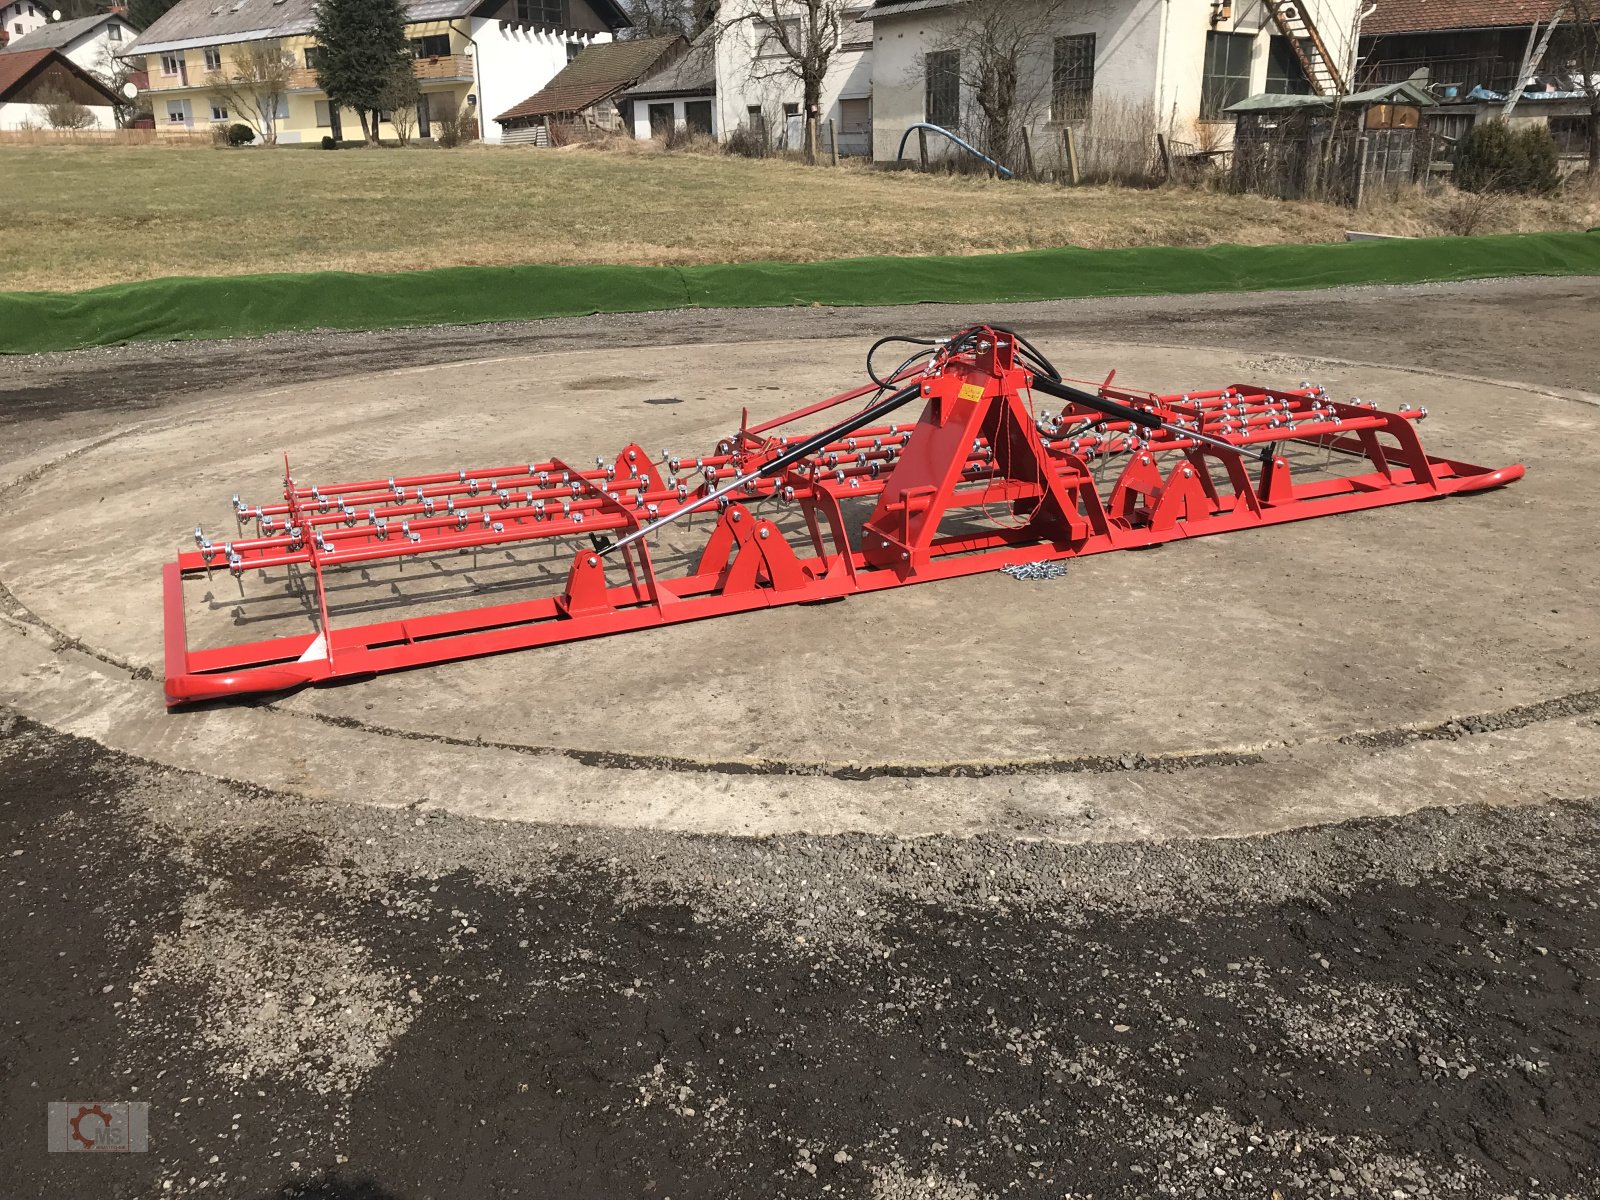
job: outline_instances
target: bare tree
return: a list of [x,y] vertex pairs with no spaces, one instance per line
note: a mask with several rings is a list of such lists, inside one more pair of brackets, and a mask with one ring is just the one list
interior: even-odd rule
[[382,94],[381,108],[390,113],[390,121],[400,146],[409,145],[417,120],[417,107],[422,93],[411,62],[400,63]]
[[276,39],[243,43],[243,49],[222,69],[209,72],[205,78],[205,86],[233,112],[251,126],[264,145],[276,145],[279,114],[296,64],[293,57]]
[[1093,35],[1063,36],[1064,31],[1103,7],[1099,0],[967,0],[949,7],[950,21],[938,33],[937,49],[918,58],[918,67],[931,93],[943,88],[959,93],[945,97],[951,109],[960,115],[961,133],[987,155],[1006,166],[1017,170],[1024,160],[1023,131],[1049,120],[1058,123],[1085,121],[1091,117],[1096,43]]
[[633,23],[626,35],[631,38],[645,38],[661,36],[681,35],[692,39],[704,26],[702,7],[691,0],[627,0],[625,7]]
[[[809,130],[820,115],[820,101],[825,78],[839,47],[841,30],[850,17],[844,15],[852,0],[752,0],[748,9],[724,23],[727,30],[745,24],[754,43],[751,70],[752,81],[788,78],[799,82],[802,95],[802,111]],[[810,136],[805,137],[806,161],[815,162],[815,147]]]
[[1568,0],[1566,15],[1568,23],[1566,34],[1562,44],[1563,56],[1578,88],[1586,95],[1589,108],[1587,123],[1587,169],[1591,179],[1600,179],[1600,0]]
[[141,105],[141,98],[136,94],[131,100],[126,93],[126,86],[132,82],[132,76],[141,69],[142,59],[117,57],[121,44],[106,42],[102,45],[90,72],[116,97],[112,104],[114,122],[120,128],[131,127]]
[[98,124],[97,118],[89,108],[59,88],[41,89],[36,102],[44,109],[45,120],[53,130],[75,131],[93,128]]

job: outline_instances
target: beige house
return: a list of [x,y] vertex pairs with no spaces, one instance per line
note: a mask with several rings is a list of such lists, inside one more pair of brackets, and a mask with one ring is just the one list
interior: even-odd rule
[[[431,139],[441,113],[461,112],[484,140],[498,141],[499,125],[485,120],[539,89],[591,43],[609,41],[629,20],[614,0],[418,0],[407,5],[409,35],[422,94],[413,123],[418,138]],[[239,120],[205,82],[214,71],[229,69],[251,44],[275,40],[296,64],[277,111],[277,140],[288,144],[360,137],[359,117],[332,106],[315,81],[319,48],[311,34],[316,0],[182,0],[128,47],[130,53],[144,56],[149,82],[148,97],[158,129],[182,133]],[[391,121],[379,126],[382,138],[395,136]]]

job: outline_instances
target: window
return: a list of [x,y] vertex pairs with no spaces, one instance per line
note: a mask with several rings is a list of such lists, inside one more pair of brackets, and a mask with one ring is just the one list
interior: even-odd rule
[[925,60],[925,119],[932,124],[948,129],[959,128],[960,92],[960,53],[954,49],[927,53]]
[[[1312,84],[1306,76],[1300,60],[1295,53],[1294,44],[1289,38],[1275,34],[1270,40],[1265,88],[1266,93],[1276,94],[1308,95],[1313,93]],[[1301,51],[1309,57],[1314,51],[1314,44],[1308,39],[1300,39]]]
[[182,100],[168,100],[166,104],[168,124],[187,125],[186,102]]
[[211,117],[212,121],[227,121],[229,116],[228,110],[224,104],[214,100],[210,103]]
[[520,23],[563,27],[567,24],[565,0],[516,0],[517,19]]
[[306,47],[303,52],[304,61],[306,69],[313,70],[319,69],[323,61],[323,47]]
[[205,66],[208,71],[216,71],[221,69],[221,60],[220,47],[207,47],[203,50]]
[[566,60],[569,64],[576,59],[582,52],[584,48],[583,43],[576,41],[567,41],[565,45],[566,55]]
[[1080,121],[1090,117],[1095,70],[1096,34],[1058,37],[1054,39],[1051,115],[1052,120],[1059,122]]
[[704,101],[686,101],[684,107],[685,124],[689,131],[709,136],[713,135],[712,101]]
[[1588,142],[1588,130],[1590,118],[1586,116],[1558,116],[1549,118],[1549,127],[1560,154],[1587,154]]
[[764,129],[764,119],[763,110],[760,105],[748,105],[745,126],[753,130],[759,130]]
[[648,119],[651,138],[662,138],[673,132],[676,123],[674,105],[671,101],[662,103],[652,103],[648,105]]
[[162,53],[161,58],[161,73],[165,76],[174,76],[179,74],[182,66],[182,55],[175,53]]
[[451,52],[449,36],[445,34],[436,34],[409,39],[413,55],[416,59],[447,57]]
[[1211,31],[1207,32],[1200,115],[1202,120],[1223,120],[1228,107],[1246,98],[1249,94],[1251,59],[1256,38],[1255,34],[1236,34]]
[[120,25],[113,23],[107,27],[107,32],[108,40],[118,42],[122,41],[122,30]]
[[417,108],[417,136],[422,139],[431,139],[431,117],[430,98],[426,93],[418,97]]
[[[756,42],[756,56],[761,58],[782,57],[789,56],[774,25],[768,21],[757,19],[753,24]],[[801,35],[801,27],[798,19],[785,19],[783,23],[782,36],[788,40],[790,46],[799,48]]]
[[328,101],[320,100],[314,102],[317,128],[333,128],[332,111]]

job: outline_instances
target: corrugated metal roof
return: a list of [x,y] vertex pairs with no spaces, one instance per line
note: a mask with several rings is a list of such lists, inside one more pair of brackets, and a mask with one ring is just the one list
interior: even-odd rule
[[679,36],[590,44],[539,92],[494,118],[498,122],[579,112],[628,88],[641,78],[665,55],[687,43]]
[[965,1],[963,0],[887,0],[887,2],[876,5],[861,15],[860,22],[869,23],[879,19],[885,19],[918,12],[943,9]]
[[1362,33],[1367,36],[1531,25],[1536,20],[1544,21],[1550,17],[1559,0],[1380,0],[1377,10],[1362,24]]
[[[1377,104],[1392,103],[1422,107],[1436,106],[1439,102],[1424,88],[1408,80],[1342,96],[1338,102],[1345,106],[1360,107]],[[1306,94],[1257,94],[1228,107],[1225,112],[1238,113],[1300,109],[1333,109],[1335,97]]]
[[0,53],[14,53],[20,51],[56,48],[65,49],[81,37],[87,36],[104,24],[115,22],[137,34],[138,30],[124,18],[115,14],[100,14],[93,16],[56,22],[44,26],[19,37],[4,48],[0,48]]
[[628,97],[675,95],[698,95],[715,94],[716,82],[713,30],[712,26],[698,35],[683,54],[663,67],[644,76],[637,85],[623,93]]
[[[143,53],[306,34],[314,27],[316,0],[181,0],[152,24],[125,52]],[[468,15],[480,0],[416,0],[406,6],[408,23],[444,20]]]

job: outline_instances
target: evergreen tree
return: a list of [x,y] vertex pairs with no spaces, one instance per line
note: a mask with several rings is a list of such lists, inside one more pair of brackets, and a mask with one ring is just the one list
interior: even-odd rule
[[378,113],[398,69],[410,70],[411,52],[406,31],[406,14],[401,0],[322,0],[316,7],[313,34],[321,48],[316,71],[317,82],[332,104],[357,110],[367,142],[376,143],[378,136]]

